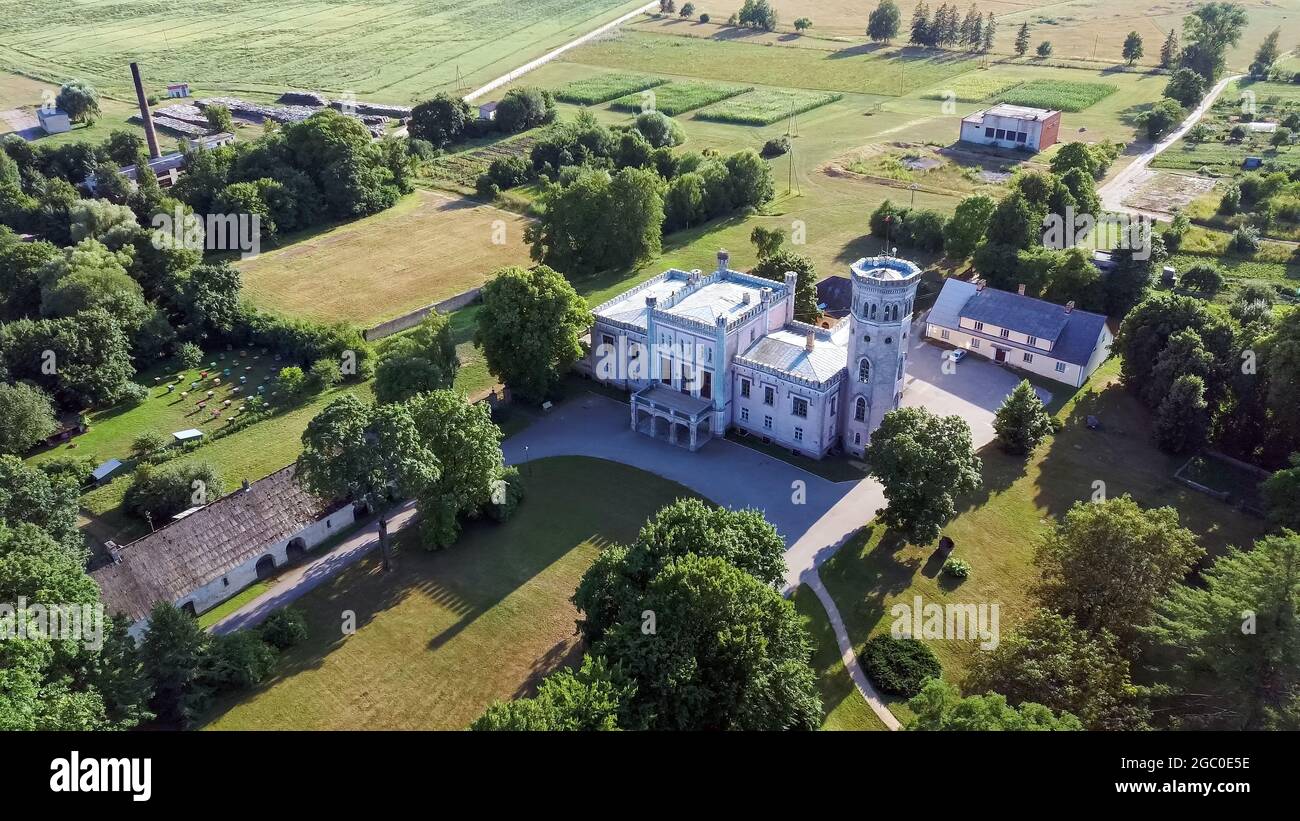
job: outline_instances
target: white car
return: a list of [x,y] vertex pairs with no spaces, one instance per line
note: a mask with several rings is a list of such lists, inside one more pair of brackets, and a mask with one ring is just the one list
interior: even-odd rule
[[949,355],[952,362],[957,363],[963,360],[967,355],[967,350],[963,348],[951,350]]

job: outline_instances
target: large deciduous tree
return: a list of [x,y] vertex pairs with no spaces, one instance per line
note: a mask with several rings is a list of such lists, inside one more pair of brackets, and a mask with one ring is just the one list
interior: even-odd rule
[[53,403],[48,395],[41,389],[22,383],[12,385],[0,383],[0,454],[22,455],[36,444],[55,432],[57,425]]
[[375,376],[375,399],[381,403],[403,402],[420,393],[452,387],[460,365],[448,317],[434,310],[413,330],[389,342],[381,349]]
[[530,401],[541,402],[551,394],[565,373],[582,354],[580,337],[591,325],[591,315],[586,303],[559,273],[544,265],[529,269],[515,267],[500,269],[484,287],[481,295],[483,304],[478,313],[475,341],[482,348],[490,371],[520,397]]
[[882,0],[877,7],[871,13],[868,20],[867,33],[870,39],[876,42],[888,43],[898,35],[901,19],[901,13],[894,0]]
[[1081,730],[1082,726],[1076,717],[1064,710],[1058,714],[1041,704],[1025,702],[1016,707],[1009,705],[1005,697],[997,693],[963,697],[956,686],[937,678],[933,678],[926,681],[921,691],[907,703],[915,716],[906,728],[913,731],[1068,731]]
[[817,276],[813,262],[807,257],[788,250],[781,250],[761,259],[750,273],[779,282],[784,282],[784,273],[794,271],[797,275],[795,294],[795,313],[796,319],[810,323],[819,317],[816,283]]
[[900,530],[914,544],[927,544],[938,538],[941,526],[955,514],[955,498],[980,487],[981,460],[975,455],[969,425],[957,415],[940,417],[921,407],[897,408],[886,413],[879,428],[873,433],[865,456],[873,476],[883,483],[887,506],[877,514],[886,526]]
[[427,141],[437,148],[442,148],[461,139],[466,126],[473,120],[473,113],[469,105],[463,99],[442,91],[429,100],[415,106],[412,110],[408,130],[411,137]]

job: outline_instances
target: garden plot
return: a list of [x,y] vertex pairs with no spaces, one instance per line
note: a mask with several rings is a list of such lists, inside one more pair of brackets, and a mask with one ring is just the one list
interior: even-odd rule
[[839,100],[844,95],[837,93],[826,93],[786,89],[762,89],[749,92],[702,109],[695,114],[696,118],[741,125],[767,125]]
[[428,176],[436,183],[464,189],[473,189],[479,176],[487,171],[494,160],[517,156],[527,157],[537,140],[537,135],[530,134],[512,139],[498,141],[490,145],[442,155],[433,160],[429,166]]
[[1022,80],[1011,77],[992,75],[986,72],[975,72],[955,78],[923,94],[921,99],[964,102],[979,102],[990,99],[1022,84]]
[[1216,180],[1211,178],[1178,174],[1158,173],[1122,200],[1123,204],[1141,211],[1171,214],[1176,210],[1185,208],[1196,199],[1212,190],[1216,184]]
[[1114,84],[1058,80],[1048,80],[1038,79],[1017,85],[997,95],[1000,101],[1009,104],[1072,112],[1083,111],[1118,90]]
[[673,82],[624,96],[614,101],[610,106],[613,110],[640,113],[645,106],[671,117],[710,105],[729,98],[751,91],[753,87],[689,82]]
[[593,77],[574,81],[556,90],[554,94],[559,101],[582,105],[595,105],[654,87],[666,84],[667,80],[649,75],[631,74],[602,74]]

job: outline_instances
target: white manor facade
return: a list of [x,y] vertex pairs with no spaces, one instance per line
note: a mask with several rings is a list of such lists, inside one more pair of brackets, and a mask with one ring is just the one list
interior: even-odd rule
[[731,427],[815,459],[835,450],[860,457],[884,414],[899,405],[906,373],[909,331],[920,270],[910,261],[892,257],[862,258],[850,266],[853,300],[851,313],[828,328],[794,320],[795,272],[779,282],[729,269],[727,252],[721,251],[714,272],[670,270],[596,307],[588,368],[595,379],[630,392],[630,425],[634,430],[695,450]]

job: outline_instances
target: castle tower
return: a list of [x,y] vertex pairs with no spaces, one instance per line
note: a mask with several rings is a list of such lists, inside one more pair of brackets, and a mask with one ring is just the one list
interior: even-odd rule
[[888,256],[862,258],[851,265],[853,301],[850,322],[852,333],[849,344],[847,389],[844,397],[843,436],[845,452],[860,457],[870,440],[870,435],[879,425],[885,413],[899,406],[903,388],[914,299],[920,278],[920,269],[910,261]]

